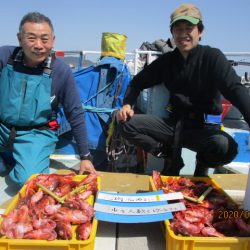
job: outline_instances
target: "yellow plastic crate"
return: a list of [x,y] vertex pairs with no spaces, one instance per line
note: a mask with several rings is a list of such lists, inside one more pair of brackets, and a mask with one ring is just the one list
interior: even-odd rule
[[[166,250],[250,250],[250,237],[226,237],[222,238],[214,237],[199,237],[181,236],[177,236],[173,231],[170,226],[170,221],[165,219],[163,230],[164,230],[164,234],[166,238]],[[210,185],[212,185],[223,193],[226,194],[215,180],[207,177],[192,177],[191,180],[198,181],[203,181]],[[152,177],[149,177],[150,189],[155,191],[156,189],[155,185],[154,185]],[[162,176],[161,179],[165,182],[168,177],[166,176]],[[178,176],[174,178],[179,178]]]
[[[74,233],[71,240],[62,240],[58,239],[51,241],[44,240],[16,239],[8,239],[4,236],[0,237],[0,250],[93,250],[94,246],[97,228],[98,222],[94,217],[92,223],[92,227],[89,239],[85,240],[80,240],[76,239],[76,234]],[[26,189],[26,183],[19,192],[12,200],[6,210],[4,214],[7,214],[14,209],[19,199],[19,194],[23,194]],[[79,181],[85,178],[87,175],[76,175],[73,180]],[[94,206],[94,201],[95,197],[92,195],[88,198],[88,202]],[[100,190],[100,177],[97,177],[98,190]],[[72,227],[73,233],[76,229],[76,226],[74,224]],[[30,179],[35,177],[38,175],[32,175]],[[0,226],[2,221],[2,218],[0,218]]]

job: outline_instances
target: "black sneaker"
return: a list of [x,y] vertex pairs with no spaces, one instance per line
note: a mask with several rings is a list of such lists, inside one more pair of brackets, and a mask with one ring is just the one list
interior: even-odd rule
[[166,157],[168,158],[165,158],[164,167],[162,171],[161,172],[162,175],[169,176],[179,176],[180,174],[181,169],[184,167],[184,163],[182,159],[180,159],[180,162],[176,165],[178,166],[173,167],[172,164],[172,159],[170,157]]
[[156,155],[154,155],[158,158],[167,158],[167,156],[164,152],[160,152]]
[[194,175],[192,176],[197,177],[208,177],[208,174],[209,168],[202,166],[202,165],[201,163],[197,161],[196,163]]
[[168,147],[161,143],[158,143],[157,147],[156,147],[149,151],[149,153],[158,158],[164,158],[171,157],[172,151],[172,149]]

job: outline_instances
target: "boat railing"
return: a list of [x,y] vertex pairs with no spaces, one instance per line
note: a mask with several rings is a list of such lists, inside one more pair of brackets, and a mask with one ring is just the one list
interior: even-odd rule
[[[71,56],[74,57],[78,57],[78,61],[77,65],[69,65],[73,68],[77,70],[84,68],[84,63],[88,58],[93,59],[91,58],[94,54],[94,56],[101,56],[101,51],[81,50],[71,50],[73,51],[68,50],[62,51],[64,50],[56,50],[56,56],[59,57],[67,57]],[[136,74],[138,73],[138,64],[139,56],[142,55],[146,55],[147,57],[147,61],[149,61],[152,56],[163,54],[161,52],[155,51],[144,51],[136,50],[133,52],[126,52],[125,54],[126,56],[125,63],[134,62],[133,72]],[[92,62],[94,64],[97,62]],[[95,60],[96,61],[96,57]]]
[[[101,55],[101,51],[83,50],[56,50],[56,56],[61,57],[77,57],[77,62],[75,65],[69,64],[74,71],[87,67],[85,63],[88,60],[92,62],[94,66],[98,61]],[[146,51],[137,49],[133,51],[125,53],[126,57],[125,62],[130,65],[131,74],[136,75],[141,68],[141,59],[144,55],[145,60],[149,63],[153,61],[157,56],[163,54],[159,51]],[[223,52],[232,64],[234,66],[250,66],[250,62],[245,60],[250,58],[250,52]],[[246,71],[239,74],[242,75],[242,80],[244,83],[249,82],[250,84],[250,77],[248,71],[244,70]]]

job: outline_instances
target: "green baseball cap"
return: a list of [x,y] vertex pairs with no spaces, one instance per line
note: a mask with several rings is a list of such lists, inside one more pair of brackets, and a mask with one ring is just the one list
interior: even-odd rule
[[202,16],[200,11],[195,5],[191,4],[182,4],[171,14],[170,19],[170,26],[171,26],[176,22],[180,20],[185,20],[193,24],[194,25],[196,25],[200,22],[198,21],[202,21]]

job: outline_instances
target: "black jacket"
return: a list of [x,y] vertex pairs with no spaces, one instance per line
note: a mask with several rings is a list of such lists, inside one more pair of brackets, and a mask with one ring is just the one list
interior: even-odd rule
[[170,92],[170,103],[175,113],[184,113],[193,112],[218,115],[222,113],[221,96],[222,95],[238,108],[250,126],[250,97],[248,91],[245,86],[241,84],[241,80],[225,56],[220,50],[206,46],[199,45],[193,49],[185,61],[177,48],[170,52],[164,54],[157,59],[136,75],[131,82],[124,98],[124,104],[134,104],[139,94],[142,90],[164,82],[165,85]]

